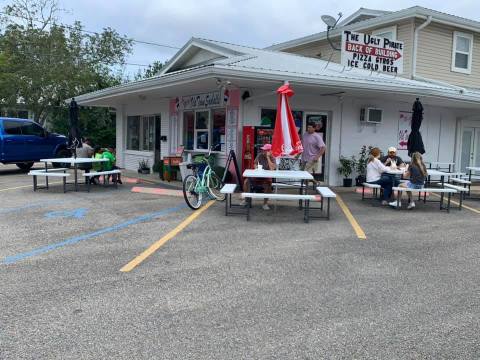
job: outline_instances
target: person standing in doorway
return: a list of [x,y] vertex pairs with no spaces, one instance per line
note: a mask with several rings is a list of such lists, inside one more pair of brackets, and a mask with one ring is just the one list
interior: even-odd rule
[[[301,156],[301,168],[304,170],[309,172],[313,175],[316,171],[319,159],[323,156],[326,150],[326,146],[323,140],[321,135],[315,131],[315,123],[307,123],[307,132],[303,135],[302,140],[303,148],[304,150]],[[317,182],[314,180],[315,184]]]

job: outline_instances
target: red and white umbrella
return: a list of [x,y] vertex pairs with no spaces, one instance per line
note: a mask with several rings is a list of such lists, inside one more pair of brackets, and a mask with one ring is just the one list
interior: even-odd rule
[[303,152],[303,146],[297,131],[294,119],[288,102],[288,98],[294,95],[294,91],[290,87],[288,83],[285,84],[276,90],[279,95],[278,100],[275,127],[272,142],[272,153],[274,157],[298,155]]

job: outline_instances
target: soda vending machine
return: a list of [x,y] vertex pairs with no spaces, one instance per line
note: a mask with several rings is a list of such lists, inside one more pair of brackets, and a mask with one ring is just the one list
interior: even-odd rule
[[254,126],[244,126],[243,129],[242,152],[242,171],[246,169],[254,169],[254,161],[260,149],[263,145],[268,143],[271,144],[273,136],[274,129],[268,127]]

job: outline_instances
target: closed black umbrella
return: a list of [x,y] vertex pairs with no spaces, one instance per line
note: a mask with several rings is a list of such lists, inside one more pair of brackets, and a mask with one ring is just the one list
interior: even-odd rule
[[76,158],[76,148],[80,148],[82,146],[80,130],[78,129],[79,111],[78,105],[74,98],[72,98],[69,108],[69,120],[70,124],[69,137],[69,146],[72,151],[75,158]]
[[423,119],[423,106],[419,100],[419,98],[417,98],[413,105],[412,111],[413,111],[412,117],[411,128],[411,132],[408,139],[407,150],[408,148],[408,155],[411,156],[414,152],[418,152],[424,155],[425,151],[424,145],[421,134],[419,130],[421,126]]

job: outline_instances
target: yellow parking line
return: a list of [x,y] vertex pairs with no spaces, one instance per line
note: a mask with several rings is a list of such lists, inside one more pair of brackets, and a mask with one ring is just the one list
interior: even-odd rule
[[24,185],[26,186],[11,187],[13,188],[0,189],[0,193],[1,192],[12,190],[23,188],[29,187],[33,187],[33,185]]
[[[478,214],[480,214],[480,210],[470,207],[466,205],[464,204],[466,203],[462,203],[462,208],[463,208],[467,209]],[[460,205],[459,202],[457,202],[453,200],[451,200],[451,204],[452,203],[459,206]],[[440,198],[440,195],[436,194],[432,194],[435,195],[435,196]],[[444,201],[445,202],[446,202],[445,198]],[[461,194],[460,195],[461,197]]]
[[192,222],[211,206],[216,202],[212,199],[204,206],[198,210],[193,213],[183,221],[175,228],[156,242],[127,264],[120,269],[121,272],[129,272],[139,265],[147,258],[151,255],[167,242],[173,238],[188,226]]
[[336,199],[340,207],[349,221],[356,234],[359,239],[366,240],[366,235],[365,233],[358,223],[345,203],[341,197],[337,193]]
[[[0,192],[8,191],[18,189],[30,187],[33,189],[33,185],[31,184],[32,185],[27,185],[15,187],[10,188],[0,189]],[[61,184],[61,182],[50,182],[49,185],[57,184]]]

